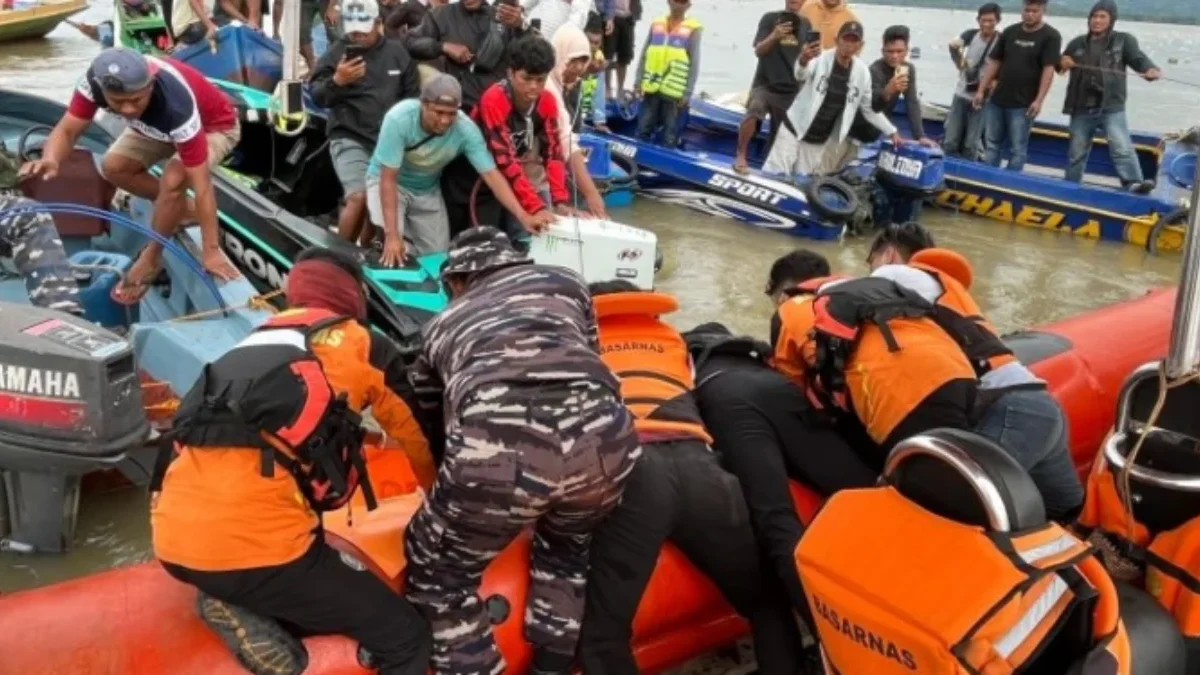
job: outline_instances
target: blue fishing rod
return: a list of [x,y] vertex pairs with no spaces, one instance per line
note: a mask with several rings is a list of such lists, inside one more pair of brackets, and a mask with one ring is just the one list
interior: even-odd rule
[[164,249],[178,257],[194,272],[199,276],[214,298],[219,309],[224,313],[228,313],[229,308],[224,301],[215,283],[196,258],[183,248],[166,237],[125,216],[96,208],[77,204],[52,202],[46,203],[31,201],[29,204],[0,209],[0,219],[26,214],[69,214],[96,217],[113,224],[122,226],[139,233],[163,245]]

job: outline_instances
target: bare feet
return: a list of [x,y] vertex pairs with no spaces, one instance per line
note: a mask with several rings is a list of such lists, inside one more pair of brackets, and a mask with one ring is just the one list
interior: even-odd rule
[[738,157],[733,164],[733,170],[740,175],[744,175],[749,173],[749,168],[747,160],[742,157]]
[[138,304],[162,269],[162,262],[160,257],[150,255],[143,249],[128,271],[124,280],[118,286],[113,289],[111,296],[116,302],[126,305]]

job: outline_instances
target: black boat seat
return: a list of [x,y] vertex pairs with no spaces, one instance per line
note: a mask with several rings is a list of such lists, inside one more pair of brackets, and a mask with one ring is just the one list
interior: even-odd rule
[[[884,479],[906,497],[926,509],[948,519],[993,530],[1019,531],[1038,527],[1046,523],[1045,507],[1040,493],[1029,475],[1007,452],[991,441],[971,432],[942,427],[899,442],[889,455],[884,472]],[[1007,523],[1006,527],[1000,527],[996,517],[998,511]]]
[[[28,180],[21,183],[22,193],[27,197],[43,203],[60,202],[72,203],[108,211],[116,189],[98,170],[92,151],[77,147],[61,162],[57,176],[49,180]],[[54,214],[54,220],[61,237],[94,237],[104,234],[109,230],[107,221],[99,217],[71,214]]]
[[1131,675],[1159,675],[1182,674],[1186,672],[1187,648],[1184,638],[1173,618],[1155,599],[1145,592],[1127,584],[1116,583],[1121,616],[1131,645],[1132,659]]
[[[1200,416],[1194,412],[1200,408],[1200,383],[1192,381],[1170,389],[1161,412],[1136,457],[1136,466],[1176,478],[1176,482],[1200,479]],[[1159,379],[1156,364],[1149,364],[1136,370],[1125,383],[1119,403],[1118,419],[1121,426],[1104,444],[1103,451],[1108,460],[1106,469],[1119,476],[1122,472],[1119,467],[1134,449],[1158,399]],[[1200,513],[1200,489],[1188,489],[1151,478],[1144,478],[1135,472],[1129,476],[1134,516],[1153,533],[1173,530]]]

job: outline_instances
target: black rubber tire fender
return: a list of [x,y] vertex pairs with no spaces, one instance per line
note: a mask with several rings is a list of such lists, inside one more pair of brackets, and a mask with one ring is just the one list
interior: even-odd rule
[[[834,177],[824,176],[814,178],[805,186],[805,195],[810,206],[820,217],[839,222],[844,222],[853,217],[860,207],[860,201],[854,189],[844,181]],[[835,203],[829,198],[830,193],[838,195],[843,203]]]
[[1172,211],[1158,219],[1148,234],[1145,245],[1147,252],[1153,255],[1158,255],[1158,240],[1169,225],[1187,225],[1189,213],[1188,209],[1182,207]]

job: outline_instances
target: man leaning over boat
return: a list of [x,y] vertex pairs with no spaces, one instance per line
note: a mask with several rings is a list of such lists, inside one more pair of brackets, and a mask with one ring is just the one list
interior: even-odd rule
[[[95,58],[73,93],[67,112],[45,141],[42,158],[23,165],[21,175],[51,179],[101,108],[123,118],[128,126],[103,156],[102,172],[112,184],[134,195],[154,202],[151,226],[161,236],[172,237],[184,220],[198,220],[202,236],[202,264],[211,275],[227,281],[240,275],[220,248],[216,199],[210,171],[230,153],[241,137],[237,114],[228,98],[200,73],[185,64],[169,58],[147,57],[127,48],[106,49]],[[112,293],[116,301],[131,305],[139,301],[162,268],[162,244],[151,240],[138,256],[121,285]],[[160,178],[150,173],[150,169],[166,159]],[[194,198],[186,196],[191,188]]]
[[451,236],[451,226],[440,183],[443,170],[456,158],[464,156],[502,206],[516,217],[522,227],[529,231],[538,231],[553,222],[553,215],[547,210],[531,213],[525,209],[496,165],[479,128],[460,108],[462,92],[459,82],[447,74],[437,74],[424,83],[419,100],[409,99],[395,104],[384,118],[379,141],[366,172],[367,203],[373,225],[383,230],[384,242],[381,263],[386,266],[398,265],[409,252],[418,256],[447,251]]

